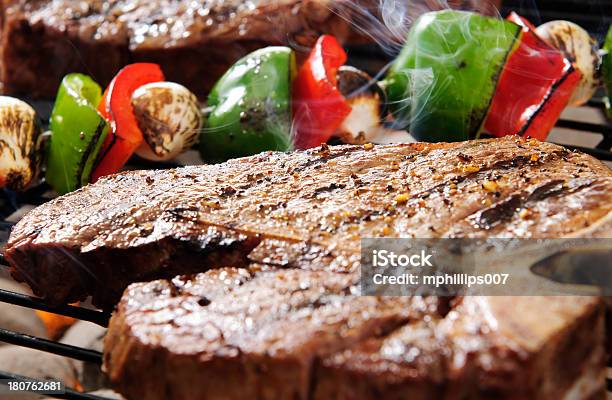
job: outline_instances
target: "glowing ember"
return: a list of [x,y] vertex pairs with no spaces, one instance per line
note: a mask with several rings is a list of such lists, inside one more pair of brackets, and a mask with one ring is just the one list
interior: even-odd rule
[[49,337],[54,340],[59,339],[68,328],[73,325],[77,321],[73,318],[67,317],[45,312],[41,311],[36,311],[37,315],[43,322],[47,331]]

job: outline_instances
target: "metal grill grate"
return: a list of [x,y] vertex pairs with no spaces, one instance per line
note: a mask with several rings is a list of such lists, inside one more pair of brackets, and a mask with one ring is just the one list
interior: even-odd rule
[[[92,350],[64,344],[53,341],[3,329],[0,329],[0,342],[26,347],[98,365],[102,365],[102,353]],[[101,311],[68,305],[54,306],[48,304],[42,299],[0,289],[0,302],[2,302],[73,318],[94,323],[103,327],[107,327],[110,314]],[[82,393],[68,387],[63,394],[51,395],[46,396],[61,399],[104,400],[110,400],[99,396]],[[4,371],[0,371],[0,379],[8,379],[18,381],[32,380],[30,378]],[[0,231],[8,231],[14,224],[10,222],[0,221]],[[0,269],[8,268],[8,264],[0,252]]]
[[[4,329],[0,329],[0,342],[26,347],[98,365],[102,365],[102,353],[92,350],[65,344]],[[59,315],[87,321],[106,327],[110,317],[108,313],[75,306],[50,306],[41,299],[4,290],[0,290],[0,302],[2,302],[52,313]],[[61,399],[110,400],[99,396],[82,393],[68,387],[63,394],[50,394],[46,396]],[[31,378],[14,374],[4,371],[0,371],[0,379],[9,379],[19,381],[31,380]],[[9,268],[4,258],[0,256],[0,268]]]
[[[78,392],[72,389],[66,389],[64,394],[60,395],[47,395],[47,396],[61,399],[76,400],[110,400],[110,399],[94,395],[87,394]],[[20,375],[12,374],[8,373],[0,372],[0,379],[8,379],[18,381],[23,381],[29,378]]]

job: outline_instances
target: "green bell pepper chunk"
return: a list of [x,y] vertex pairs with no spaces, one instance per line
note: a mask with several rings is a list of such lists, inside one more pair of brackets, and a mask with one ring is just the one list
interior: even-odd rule
[[50,120],[51,138],[48,150],[48,161],[46,175],[47,182],[58,192],[62,194],[73,191],[89,183],[91,173],[101,147],[108,133],[108,124],[97,111],[97,107],[102,97],[102,91],[99,85],[88,76],[80,74],[69,74],[62,80]]
[[606,104],[607,114],[609,118],[612,118],[612,108],[610,105],[610,97],[612,97],[612,25],[609,29],[604,44],[602,48],[607,53],[603,56],[602,65],[602,75],[603,81],[607,91],[608,97],[606,100]]
[[407,41],[384,82],[387,92],[391,109],[400,129],[409,128],[413,136],[419,140],[434,142],[445,141],[462,141],[478,136],[487,114],[500,75],[507,58],[517,46],[521,31],[519,26],[508,21],[486,17],[473,13],[450,10],[426,13],[416,21],[408,34]]
[[234,64],[217,82],[208,98],[209,113],[200,138],[200,150],[204,159],[211,162],[221,162],[228,159],[256,154],[268,150],[291,150],[291,85],[296,72],[295,54],[289,47],[268,47],[256,51],[246,56]]

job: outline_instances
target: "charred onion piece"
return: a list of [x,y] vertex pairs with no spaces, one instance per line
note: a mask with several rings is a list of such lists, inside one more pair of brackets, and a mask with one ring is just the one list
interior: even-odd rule
[[22,190],[35,179],[38,174],[41,160],[40,147],[41,128],[34,109],[23,101],[10,97],[0,96],[0,188],[6,187],[13,190]]
[[137,149],[136,154],[145,159],[153,161],[165,161],[173,158],[190,148],[197,143],[202,123],[202,114],[198,105],[196,96],[183,86],[173,82],[157,82],[145,85],[136,90],[132,97],[132,103],[137,121],[144,137],[144,143]]
[[582,78],[569,101],[569,104],[577,106],[584,104],[593,96],[600,84],[600,72],[601,58],[598,53],[598,48],[596,40],[590,36],[588,32],[578,25],[568,21],[559,20],[546,23],[537,28],[536,32],[540,37],[559,50],[569,59],[577,70],[582,74]]
[[337,81],[339,90],[345,98],[352,109],[350,113],[344,120],[337,131],[335,135],[339,137],[343,142],[353,144],[363,144],[367,142],[371,142],[380,131],[381,126],[386,113],[386,95],[375,80],[371,78],[368,74],[356,68],[349,66],[341,66],[337,73]]

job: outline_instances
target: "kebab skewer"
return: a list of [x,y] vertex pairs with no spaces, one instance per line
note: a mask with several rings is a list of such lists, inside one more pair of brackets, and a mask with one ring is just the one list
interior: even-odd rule
[[[598,52],[591,37],[579,27],[559,21],[536,28],[514,13],[506,21],[471,13],[448,10],[425,14],[414,23],[405,45],[385,78],[377,82],[362,71],[346,65],[347,53],[332,36],[321,36],[306,60],[298,69],[293,49],[280,46],[260,49],[239,60],[217,83],[210,94],[205,108],[201,108],[195,96],[183,86],[165,81],[162,71],[154,64],[134,64],[122,69],[104,92],[91,78],[80,74],[67,75],[60,87],[50,122],[51,138],[45,150],[38,140],[39,132],[33,128],[28,134],[35,146],[22,161],[18,180],[3,169],[0,185],[19,190],[27,186],[38,173],[42,153],[47,155],[46,179],[60,194],[72,191],[105,175],[118,172],[133,154],[154,161],[168,161],[198,143],[205,161],[216,162],[269,150],[283,151],[313,147],[336,137],[347,143],[364,143],[377,140],[386,124],[408,131],[421,141],[458,141],[476,138],[484,131],[495,136],[516,134],[544,140],[566,106],[580,104],[588,100],[601,81],[610,86],[610,61],[605,52],[610,46],[610,34],[602,52]],[[32,109],[27,111],[25,121],[36,119]],[[0,113],[12,101],[0,102]],[[4,129],[0,134],[10,137],[16,135]]]

